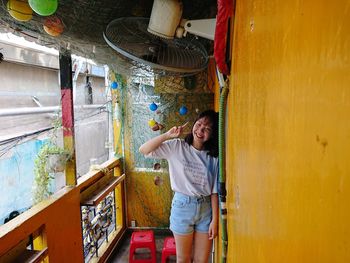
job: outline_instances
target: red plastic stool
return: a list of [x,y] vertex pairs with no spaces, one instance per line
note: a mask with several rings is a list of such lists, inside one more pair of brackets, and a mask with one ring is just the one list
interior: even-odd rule
[[[137,231],[133,232],[131,237],[130,244],[129,257],[129,261],[130,263],[134,262],[141,263],[156,263],[156,248],[154,234],[152,230],[148,230],[150,231]],[[134,255],[135,251],[140,248],[148,248],[151,252],[151,258],[149,259],[134,259]]]
[[164,241],[164,245],[162,251],[162,257],[161,261],[162,263],[166,263],[168,257],[172,255],[176,255],[176,250],[175,239],[172,237],[166,237]]

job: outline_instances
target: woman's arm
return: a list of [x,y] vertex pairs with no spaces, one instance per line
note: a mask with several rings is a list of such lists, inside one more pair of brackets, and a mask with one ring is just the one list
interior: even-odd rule
[[163,142],[169,139],[176,138],[180,136],[184,129],[184,128],[187,124],[186,122],[184,125],[180,126],[176,126],[172,127],[169,131],[151,139],[144,143],[139,149],[139,150],[142,154],[146,155],[158,148]]
[[218,194],[212,194],[211,197],[212,216],[212,220],[209,227],[209,239],[213,239],[217,236],[218,230]]
[[141,146],[139,149],[139,150],[142,154],[146,155],[158,148],[163,142],[169,139],[166,132],[162,134],[149,140],[142,145]]

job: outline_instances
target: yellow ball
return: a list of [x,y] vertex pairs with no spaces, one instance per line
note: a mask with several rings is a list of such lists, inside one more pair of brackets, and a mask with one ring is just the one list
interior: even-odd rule
[[22,0],[9,0],[7,3],[7,9],[10,15],[14,18],[19,21],[24,22],[31,20],[33,12],[33,11],[30,7],[27,1]]
[[149,127],[151,127],[151,128],[156,125],[156,121],[154,119],[150,119],[148,122]]

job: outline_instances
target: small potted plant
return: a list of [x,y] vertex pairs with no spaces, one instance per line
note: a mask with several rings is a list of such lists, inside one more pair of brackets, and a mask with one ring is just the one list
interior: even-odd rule
[[47,198],[52,194],[49,189],[51,180],[54,179],[54,174],[59,172],[63,172],[65,168],[67,160],[68,161],[72,155],[56,143],[57,139],[57,130],[60,126],[60,123],[56,121],[54,128],[48,141],[43,144],[38,153],[37,157],[34,162],[34,187],[33,198],[34,204],[38,203],[43,200]]
[[49,189],[51,179],[54,179],[54,173],[63,172],[65,168],[66,162],[70,159],[70,154],[62,148],[55,144],[51,142],[46,142],[41,148],[34,162],[34,173],[35,177],[34,192],[34,203],[36,204],[50,196],[52,194]]
[[66,163],[69,159],[71,155],[62,148],[56,145],[48,145],[47,154],[47,159],[46,168],[49,173],[54,172],[52,173],[63,172],[65,169]]

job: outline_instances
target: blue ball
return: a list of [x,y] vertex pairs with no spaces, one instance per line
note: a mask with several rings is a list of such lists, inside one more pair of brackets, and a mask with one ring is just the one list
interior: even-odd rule
[[111,85],[112,90],[113,89],[117,89],[118,87],[118,83],[116,82],[112,82]]
[[184,115],[187,114],[188,110],[187,107],[183,106],[179,109],[179,111],[180,115]]
[[156,111],[158,107],[154,102],[153,103],[149,105],[149,109],[152,111]]

